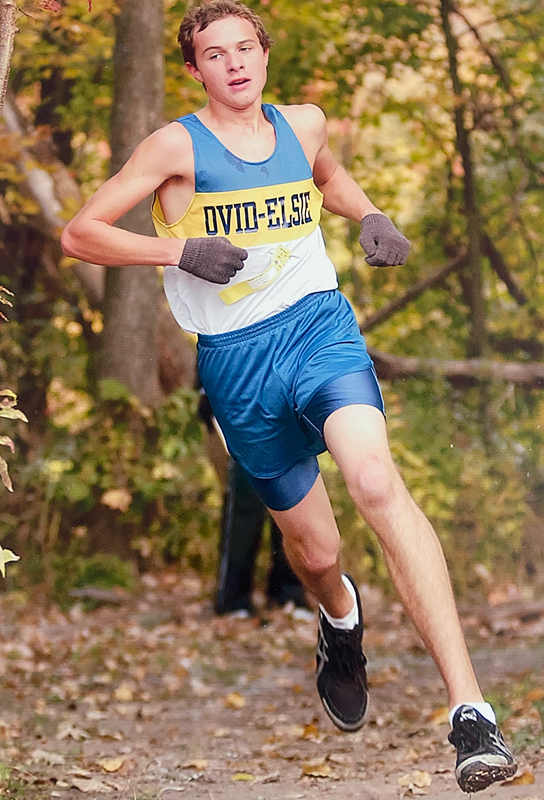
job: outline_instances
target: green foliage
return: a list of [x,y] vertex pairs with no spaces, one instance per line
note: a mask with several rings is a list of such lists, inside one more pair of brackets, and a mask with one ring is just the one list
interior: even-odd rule
[[[15,464],[18,471],[18,492],[0,513],[3,536],[26,555],[23,562],[12,571],[15,585],[38,581],[59,598],[65,581],[64,598],[88,559],[96,550],[116,554],[146,569],[172,560],[210,569],[216,553],[212,535],[217,530],[220,500],[215,476],[202,451],[201,432],[196,416],[198,394],[191,390],[177,390],[155,412],[145,407],[122,384],[110,379],[99,382],[92,396],[88,376],[90,354],[81,324],[73,318],[78,311],[60,299],[51,307],[51,320],[38,325],[40,335],[34,348],[28,349],[24,344],[29,326],[35,329],[37,320],[6,330],[0,328],[0,352],[21,341],[20,375],[31,373],[43,381],[45,410],[40,413],[24,452],[16,455]],[[36,435],[38,423],[43,429]]]
[[[28,421],[24,413],[15,407],[17,404],[17,397],[15,393],[7,388],[0,390],[0,418],[12,420]],[[5,579],[6,575],[6,563],[15,562],[19,560],[19,556],[14,553],[11,550],[3,548],[0,544],[0,573]],[[12,493],[13,487],[6,460],[0,456],[0,478],[5,487]],[[9,448],[13,454],[16,448],[13,441],[8,435],[0,435],[0,444]],[[6,298],[0,295],[0,304],[6,305],[12,308],[12,303]],[[0,285],[0,292],[14,296],[10,291]],[[7,321],[6,317],[0,311],[0,323],[2,319]]]
[[20,20],[12,64],[11,79],[18,91],[25,95],[35,91],[36,82],[49,80],[57,69],[64,80],[78,89],[65,98],[61,93],[56,111],[60,116],[62,125],[93,139],[107,130],[109,122],[109,109],[111,105],[113,36],[113,18],[116,11],[115,3],[110,0],[99,0],[93,3],[93,11],[89,13],[87,0],[71,0],[58,15],[38,9],[34,3]]
[[[79,597],[78,593],[72,594],[72,590],[104,589],[108,590],[119,588],[129,591],[135,587],[135,564],[112,554],[102,553],[98,553],[88,556],[76,556],[56,555],[53,561],[53,571],[55,576],[52,597],[63,606],[73,601],[73,597]],[[93,608],[96,604],[91,590],[88,595],[83,594],[83,603],[86,608]]]
[[[9,307],[13,307],[13,303],[6,297],[4,295],[8,295],[13,297],[13,293],[4,287],[0,285],[0,305],[4,305]],[[0,321],[8,321],[7,317],[0,311]]]
[[416,501],[433,522],[442,541],[456,588],[460,594],[482,586],[476,565],[483,564],[496,584],[508,576],[523,580],[521,553],[524,529],[532,514],[528,504],[528,487],[535,482],[527,479],[532,454],[520,446],[516,430],[534,431],[542,445],[542,438],[535,429],[533,415],[523,410],[523,392],[517,392],[518,402],[514,410],[502,384],[491,388],[492,405],[487,409],[494,432],[491,443],[485,445],[479,413],[480,390],[455,391],[444,381],[405,381],[387,387],[385,392],[392,449],[396,461]]
[[[484,698],[491,703],[496,713],[499,726],[508,725],[509,719],[521,717],[525,722],[523,726],[515,725],[514,729],[508,731],[508,737],[514,751],[528,755],[539,752],[544,745],[544,703],[541,685],[536,685],[531,671],[526,671],[519,680],[509,683],[507,688],[499,693],[498,689]],[[538,712],[536,720],[534,711]]]
[[[446,381],[409,380],[383,385],[392,453],[411,494],[433,524],[443,545],[455,589],[460,597],[488,590],[488,583],[482,579],[481,565],[494,586],[507,579],[523,582],[527,579],[522,558],[523,534],[534,514],[529,505],[529,488],[540,478],[534,459],[541,460],[544,437],[534,423],[533,410],[523,409],[523,393],[519,392],[518,403],[515,410],[504,401],[504,387],[498,386],[493,390],[495,431],[492,448],[485,450],[479,419],[478,390],[453,392]],[[387,585],[387,573],[382,553],[376,538],[360,518],[345,490],[344,482],[329,455],[320,458],[321,466],[342,536],[343,555],[346,566],[359,578]],[[537,418],[544,416],[544,398],[539,403]],[[528,446],[521,446],[523,430]]]
[[[0,392],[0,418],[29,422],[23,412],[15,408],[17,401],[17,396],[11,390],[3,389]],[[9,475],[7,463],[4,458],[0,457],[0,477],[4,485],[9,491],[13,491],[12,481]],[[0,438],[0,444],[9,447],[12,453],[16,450],[12,439],[8,436],[2,435]]]
[[19,771],[1,762],[0,763],[0,800],[24,800],[28,795],[29,784],[18,773]]
[[[161,557],[179,559],[184,553],[191,537],[206,536],[210,528],[205,511],[199,508],[211,489],[206,463],[198,457],[200,430],[195,420],[195,392],[178,391],[155,413],[144,407],[119,384],[109,381],[100,383],[101,401],[97,406],[83,391],[64,390],[57,377],[55,396],[50,396],[51,426],[42,445],[22,475],[26,485],[39,485],[43,491],[42,502],[49,507],[48,517],[50,526],[56,512],[63,516],[62,529],[41,534],[53,539],[66,534],[67,522],[82,540],[91,521],[100,518],[110,519],[119,536],[122,531],[131,537],[131,546],[148,563],[160,562]],[[80,548],[72,537],[72,546],[77,553]]]
[[[29,558],[28,569],[36,569],[35,553],[39,559],[39,568],[32,578],[41,582],[59,599],[67,598],[70,588],[88,583],[92,585],[127,585],[133,567],[126,566],[126,575],[115,556],[91,556],[95,550],[117,553],[133,563],[148,568],[169,561],[184,561],[200,568],[209,564],[214,545],[205,545],[216,527],[219,501],[215,491],[215,479],[200,450],[200,430],[195,418],[195,392],[178,391],[155,413],[143,408],[134,397],[109,399],[96,405],[81,391],[78,396],[79,403],[74,402],[73,394],[66,390],[66,405],[56,404],[46,435],[20,470],[20,490],[23,496],[19,533],[25,531],[25,551]],[[26,583],[24,569],[15,575],[20,582]]]
[[0,573],[5,579],[6,575],[6,564],[11,562],[15,562],[19,560],[19,556],[18,556],[8,549],[4,549],[0,544]]

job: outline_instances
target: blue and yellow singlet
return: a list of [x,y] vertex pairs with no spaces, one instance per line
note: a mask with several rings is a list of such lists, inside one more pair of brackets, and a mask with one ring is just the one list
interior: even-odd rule
[[176,120],[187,129],[192,139],[195,167],[195,193],[186,212],[177,222],[166,224],[157,195],[152,206],[153,220],[158,237],[186,238],[224,236],[233,244],[246,249],[249,255],[242,270],[225,286],[204,281],[173,266],[164,267],[165,292],[175,317],[182,328],[190,332],[217,334],[239,329],[269,317],[289,307],[308,294],[335,289],[338,283],[334,266],[327,256],[319,224],[323,198],[314,183],[310,166],[294,132],[281,113],[273,105],[263,104],[263,111],[276,130],[276,146],[271,156],[262,162],[248,162],[232,154],[193,113]]

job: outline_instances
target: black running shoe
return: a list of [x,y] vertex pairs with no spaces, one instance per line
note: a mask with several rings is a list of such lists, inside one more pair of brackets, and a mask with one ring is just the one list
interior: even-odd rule
[[365,666],[366,659],[362,651],[363,622],[361,604],[358,591],[352,579],[347,575],[355,590],[359,617],[359,621],[353,630],[347,631],[334,628],[320,610],[316,660],[317,664],[317,688],[326,712],[339,729],[350,732],[355,731],[362,726],[368,702],[368,690]]
[[457,748],[456,778],[461,790],[468,793],[473,793],[484,789],[494,782],[503,780],[515,774],[517,765],[512,754],[506,744],[498,727],[486,719],[475,709],[468,705],[462,705],[457,710],[453,718],[452,730],[448,737],[449,741]]

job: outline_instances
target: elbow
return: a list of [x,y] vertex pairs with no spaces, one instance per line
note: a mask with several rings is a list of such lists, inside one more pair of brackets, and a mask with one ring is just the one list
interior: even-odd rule
[[78,238],[73,232],[71,224],[68,224],[62,232],[60,242],[62,251],[66,256],[79,259],[83,258],[81,247],[78,247]]

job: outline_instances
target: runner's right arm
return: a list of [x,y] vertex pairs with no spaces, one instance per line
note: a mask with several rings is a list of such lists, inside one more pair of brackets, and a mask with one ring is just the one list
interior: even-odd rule
[[61,245],[67,255],[90,262],[110,266],[122,266],[135,264],[150,265],[179,265],[186,239],[164,239],[133,233],[113,226],[115,222],[124,214],[146,198],[171,177],[178,176],[185,180],[191,181],[192,151],[189,133],[180,124],[173,123],[156,131],[140,143],[130,158],[119,172],[103,184],[65,228],[61,238]]

